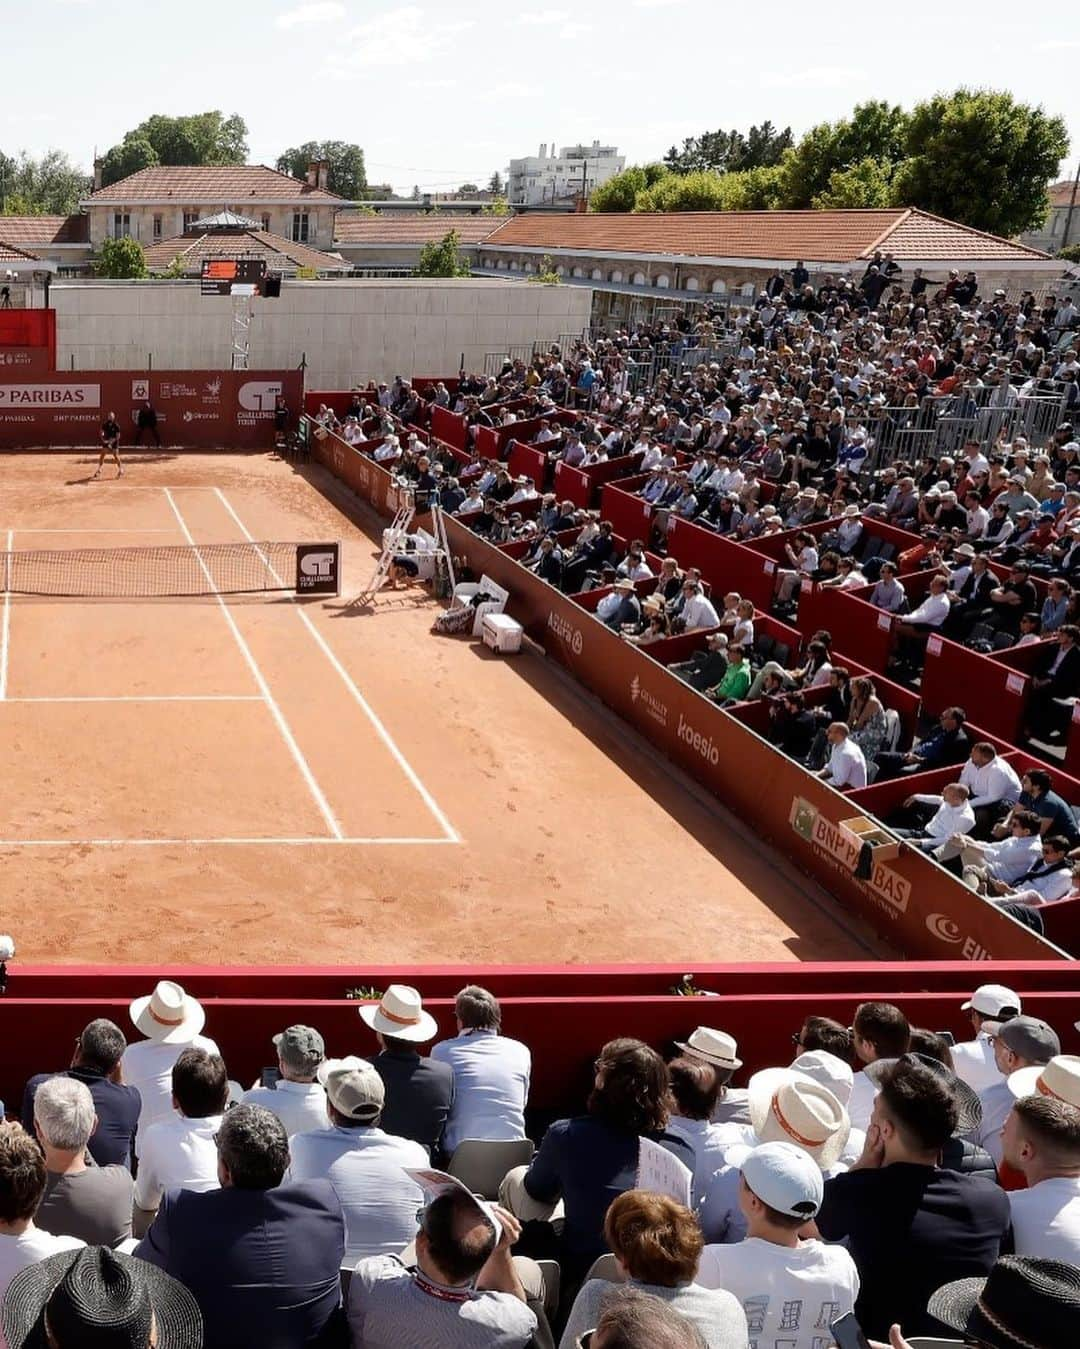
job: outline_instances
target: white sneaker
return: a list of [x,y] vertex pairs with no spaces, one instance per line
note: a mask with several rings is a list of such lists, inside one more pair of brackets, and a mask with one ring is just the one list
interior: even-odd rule
[[124,468],[120,467],[117,472],[116,476],[118,478],[124,475]]

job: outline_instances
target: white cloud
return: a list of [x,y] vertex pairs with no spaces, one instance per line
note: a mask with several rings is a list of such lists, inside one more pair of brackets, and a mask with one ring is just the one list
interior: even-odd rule
[[682,4],[684,0],[633,0],[634,8],[647,9],[669,7]]
[[497,101],[506,99],[529,98],[538,96],[542,92],[539,87],[525,83],[512,81],[499,83],[491,86],[477,97],[482,101]]
[[1053,39],[1037,43],[1033,50],[1039,52],[1047,52],[1080,49],[1080,40],[1066,39]]
[[810,67],[796,72],[780,72],[762,75],[761,82],[763,86],[773,88],[807,88],[824,89],[842,87],[865,82],[868,77],[864,71],[854,68],[835,66]]
[[277,16],[275,20],[275,27],[288,30],[297,27],[313,26],[345,18],[345,6],[335,0],[312,0],[312,3],[305,3]]
[[361,69],[375,67],[413,66],[433,59],[444,51],[453,36],[475,27],[474,21],[468,20],[441,22],[420,7],[411,5],[376,16],[366,23],[353,28],[347,36],[351,47],[329,53],[328,69],[339,76],[348,76]]
[[511,24],[521,24],[533,26],[547,26],[567,22],[571,17],[570,12],[565,10],[545,10],[520,15],[510,20]]

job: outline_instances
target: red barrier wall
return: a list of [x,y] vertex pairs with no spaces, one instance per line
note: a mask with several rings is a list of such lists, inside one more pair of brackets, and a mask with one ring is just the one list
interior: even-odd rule
[[121,446],[132,444],[138,408],[149,398],[157,412],[159,434],[166,445],[187,448],[267,448],[274,444],[274,404],[276,395],[283,392],[294,417],[302,401],[302,374],[299,370],[185,371],[86,371],[59,373],[42,378],[0,382],[0,449],[96,445],[100,437],[100,425],[109,411],[114,411],[122,429]]
[[55,369],[56,340],[55,309],[0,310],[0,376],[7,378],[49,373]]

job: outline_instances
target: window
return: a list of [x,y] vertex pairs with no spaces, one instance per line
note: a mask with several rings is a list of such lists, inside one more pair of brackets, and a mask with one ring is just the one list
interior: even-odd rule
[[307,243],[309,239],[309,211],[295,211],[293,214],[291,239],[295,242]]
[[623,273],[617,269],[612,271],[610,278],[611,283],[616,284],[622,283],[623,279]]
[[715,294],[722,294],[726,293],[726,284],[724,280],[717,278],[712,283],[711,288],[711,292]]
[[603,279],[603,274],[601,268],[594,268],[591,273],[591,280],[599,281]]
[[647,280],[645,274],[639,271],[632,274],[631,281],[633,285],[643,285],[647,284]]
[[261,218],[262,228],[263,232],[270,233],[271,223],[269,214],[263,214]]
[[118,211],[114,213],[113,232],[113,237],[117,239],[131,236],[131,225],[129,212],[123,211]]
[[692,276],[685,279],[683,288],[687,291],[697,291],[699,288],[699,283],[697,278]]
[[200,217],[200,212],[186,207],[183,213],[183,231],[186,233]]
[[162,238],[163,228],[163,219],[161,214],[154,214],[152,224],[152,237],[156,242]]
[[670,287],[670,279],[666,274],[661,274],[656,277],[654,284],[656,288],[665,289]]

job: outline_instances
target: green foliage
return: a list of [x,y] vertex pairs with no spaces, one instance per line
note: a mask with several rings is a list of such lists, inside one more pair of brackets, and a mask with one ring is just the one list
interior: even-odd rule
[[156,274],[166,279],[181,279],[188,275],[188,265],[183,256],[178,253],[166,267]]
[[[831,195],[830,182],[833,174],[845,174],[868,159],[894,165],[901,159],[909,118],[900,107],[881,101],[873,101],[855,106],[850,118],[833,123],[819,123],[782,157],[781,204],[791,210],[816,206],[815,198]],[[842,183],[838,190],[841,196],[845,189]]]
[[0,174],[3,184],[3,215],[27,214],[70,214],[77,210],[79,200],[86,194],[90,186],[90,177],[71,163],[66,154],[53,149],[37,159],[22,151],[15,159],[0,154]]
[[123,140],[108,151],[104,158],[102,180],[106,186],[139,169],[156,165],[221,165],[245,163],[248,151],[246,123],[237,113],[226,118],[218,109],[202,113],[173,117],[156,113],[125,134]]
[[905,144],[906,158],[896,171],[897,198],[963,223],[1007,237],[1042,224],[1047,210],[1046,187],[1070,147],[1063,118],[1048,116],[1042,108],[1016,102],[1009,92],[961,89],[950,95],[939,95],[915,107]]
[[461,185],[459,189],[459,193],[464,196],[475,196],[480,190],[478,185],[470,182]]
[[769,120],[759,126],[752,126],[745,136],[739,130],[706,132],[700,138],[685,138],[681,150],[673,145],[664,158],[665,166],[673,172],[681,174],[703,170],[715,170],[723,172],[736,172],[778,164],[785,150],[794,144],[791,127],[778,132]]
[[651,164],[646,166],[632,166],[597,187],[592,193],[589,200],[589,210],[596,212],[629,212],[634,210],[639,196],[666,176],[668,171],[661,164]]
[[97,275],[109,278],[142,278],[148,275],[143,248],[139,242],[129,237],[124,237],[119,239],[107,238],[102,243],[95,269]]
[[510,213],[510,207],[506,197],[497,197],[493,201],[481,208],[480,214],[486,216],[508,216]]
[[1080,244],[1072,244],[1062,249],[1055,255],[1059,258],[1069,262],[1080,263]]
[[305,178],[309,164],[323,160],[329,161],[328,190],[350,200],[357,200],[366,196],[367,186],[364,153],[358,144],[329,140],[321,142],[313,141],[286,150],[277,158],[276,167],[279,171],[300,179]]
[[537,273],[527,277],[527,281],[534,284],[557,285],[561,284],[561,278],[556,270],[553,260],[549,255],[544,255]]
[[668,212],[681,211],[711,211],[727,209],[724,185],[724,175],[705,170],[684,174],[667,174],[653,186],[638,193],[634,208],[637,212],[654,211]]
[[461,257],[459,250],[460,238],[456,230],[451,229],[441,240],[430,242],[424,245],[415,274],[426,277],[445,277],[468,276],[471,271],[469,266]]
[[882,208],[893,204],[892,183],[894,168],[891,163],[870,157],[860,160],[847,169],[837,169],[831,173],[825,190],[814,197],[812,203],[814,209],[849,208]]
[[495,170],[492,174],[486,189],[497,196],[502,196],[506,190],[499,170]]

